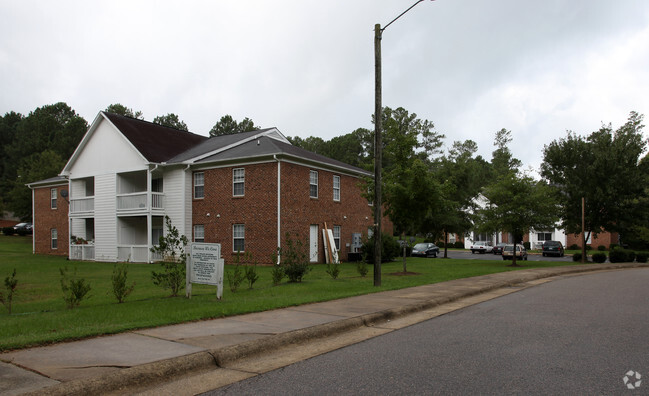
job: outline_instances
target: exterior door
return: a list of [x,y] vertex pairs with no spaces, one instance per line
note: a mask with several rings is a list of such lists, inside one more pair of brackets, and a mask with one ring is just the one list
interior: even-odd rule
[[314,225],[310,225],[310,244],[309,242],[310,250],[310,262],[314,263],[319,261],[318,260],[318,225],[316,224]]

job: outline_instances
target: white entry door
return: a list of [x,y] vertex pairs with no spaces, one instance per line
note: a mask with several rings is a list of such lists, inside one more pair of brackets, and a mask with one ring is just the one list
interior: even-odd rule
[[318,261],[318,226],[317,224],[315,225],[310,225],[310,240],[309,244],[310,248],[310,262],[314,263]]

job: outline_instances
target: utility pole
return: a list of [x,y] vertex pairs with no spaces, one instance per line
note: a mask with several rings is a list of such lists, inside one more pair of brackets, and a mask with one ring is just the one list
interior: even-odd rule
[[418,0],[411,6],[390,22],[383,29],[379,23],[375,25],[374,45],[375,53],[375,107],[374,170],[374,274],[374,286],[381,286],[381,250],[382,246],[381,235],[382,210],[381,193],[381,188],[382,180],[381,176],[382,164],[382,140],[381,136],[382,120],[382,91],[381,68],[381,46],[382,32],[390,25],[418,4],[425,0]]

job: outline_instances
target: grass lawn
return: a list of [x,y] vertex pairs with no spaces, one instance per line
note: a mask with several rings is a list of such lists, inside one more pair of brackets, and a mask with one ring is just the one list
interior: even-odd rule
[[[151,270],[160,271],[161,267],[156,264],[128,263],[128,283],[135,282],[135,288],[124,304],[118,304],[112,293],[111,277],[114,265],[110,263],[82,262],[69,261],[62,257],[32,254],[31,237],[0,236],[0,291],[5,291],[4,280],[16,268],[18,284],[10,316],[4,306],[0,308],[0,351],[15,349],[136,329],[234,315],[341,298],[380,291],[397,289],[492,273],[514,270],[501,260],[468,260],[408,258],[407,270],[418,274],[409,276],[392,275],[403,270],[401,260],[382,264],[382,287],[373,287],[373,266],[368,265],[368,274],[364,278],[359,276],[355,263],[342,263],[339,278],[335,281],[327,274],[325,265],[314,265],[301,283],[283,283],[277,286],[272,286],[271,267],[258,267],[257,271],[260,277],[251,290],[245,282],[236,293],[231,292],[225,280],[223,300],[216,300],[216,287],[194,284],[191,300],[181,297],[170,298],[168,291],[152,284]],[[92,287],[89,297],[76,309],[67,309],[61,289],[59,268],[67,267],[72,271],[76,266],[78,276],[86,279]],[[523,268],[547,267],[574,264],[562,262],[538,262],[526,261]],[[233,268],[226,266],[226,273]]]

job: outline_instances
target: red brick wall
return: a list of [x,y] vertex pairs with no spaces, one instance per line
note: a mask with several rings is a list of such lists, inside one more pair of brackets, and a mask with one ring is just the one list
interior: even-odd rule
[[[591,235],[591,241],[590,246],[595,250],[601,245],[605,246],[606,249],[609,249],[611,243],[617,244],[619,240],[618,234],[616,233],[601,232],[598,236]],[[581,233],[577,234],[567,234],[566,236],[567,238],[566,243],[568,247],[574,244],[576,244],[580,249],[582,245],[581,240],[582,240]]]
[[[203,224],[205,229],[205,242],[222,243],[222,255],[229,265],[234,258],[232,235],[233,224],[245,224],[245,250],[252,253],[258,264],[271,264],[271,256],[277,249],[277,162],[204,170],[204,199],[193,199],[193,225]],[[318,244],[320,262],[324,262],[324,250],[322,244],[322,231],[325,221],[329,229],[336,225],[341,226],[341,259],[347,259],[347,243],[351,244],[352,233],[359,232],[366,234],[373,221],[372,208],[361,195],[360,179],[332,172],[281,162],[281,221],[282,247],[286,241],[285,233],[290,231],[292,239],[300,239],[308,252],[310,224],[319,225]],[[232,197],[232,169],[245,167],[245,197]],[[318,171],[319,192],[317,200],[309,196],[309,173],[311,169]],[[333,174],[341,176],[341,198],[339,202],[333,200]],[[392,234],[392,223],[387,219],[383,219],[383,229]]]
[[[62,186],[34,188],[34,207],[33,236],[35,243],[35,252],[41,254],[68,255],[69,242],[68,225],[68,202],[60,196],[61,189],[68,189],[67,185]],[[58,249],[52,249],[51,247],[51,229],[57,229]],[[52,188],[56,188],[57,192],[57,209],[51,209],[51,200],[50,192]]]

